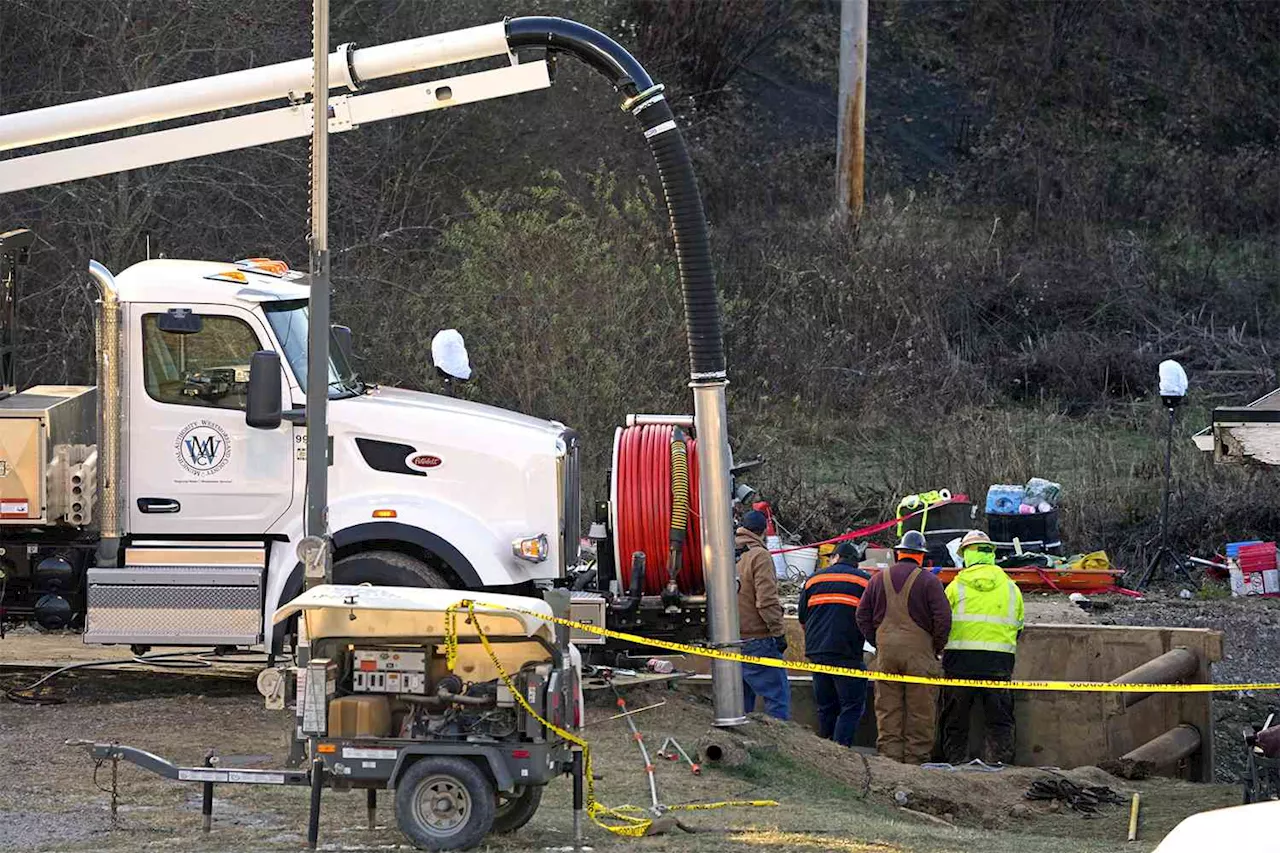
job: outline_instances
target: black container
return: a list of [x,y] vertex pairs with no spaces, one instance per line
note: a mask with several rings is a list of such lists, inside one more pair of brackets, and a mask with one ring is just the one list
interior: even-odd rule
[[1059,555],[1063,552],[1059,534],[1058,509],[1047,512],[1030,514],[1005,514],[987,513],[987,534],[996,545],[998,556],[1014,553],[1013,539],[1020,540],[1023,551]]
[[927,516],[918,516],[903,522],[903,531],[912,530],[920,530],[922,521],[925,526],[923,531],[929,548],[928,555],[929,562],[936,566],[952,566],[953,561],[946,545],[951,540],[962,537],[974,527],[974,506],[968,501],[957,501],[929,509]]

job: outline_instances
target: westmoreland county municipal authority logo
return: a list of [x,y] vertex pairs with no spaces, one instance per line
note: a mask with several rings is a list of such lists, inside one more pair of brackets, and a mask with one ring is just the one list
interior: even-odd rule
[[231,459],[231,449],[228,433],[219,425],[206,420],[199,420],[188,425],[179,432],[174,442],[174,449],[178,462],[185,470],[198,477],[207,477],[222,471]]

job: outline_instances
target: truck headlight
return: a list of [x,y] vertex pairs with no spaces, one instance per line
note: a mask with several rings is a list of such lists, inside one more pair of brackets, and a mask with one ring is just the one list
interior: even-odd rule
[[549,539],[544,533],[537,536],[513,540],[512,545],[512,552],[515,557],[531,562],[538,563],[548,560],[549,552]]

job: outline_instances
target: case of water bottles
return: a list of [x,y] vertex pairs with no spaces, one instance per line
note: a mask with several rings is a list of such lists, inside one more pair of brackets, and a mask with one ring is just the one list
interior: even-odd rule
[[1024,502],[1025,488],[1019,485],[991,485],[987,493],[985,510],[987,514],[1018,514],[1020,505]]
[[1058,515],[1056,507],[1061,494],[1061,485],[1039,477],[1032,479],[1025,485],[998,484],[990,486],[986,500],[987,533],[996,545],[998,554],[1013,553],[1015,539],[1021,543],[1024,551],[1054,554],[1060,553],[1062,547],[1058,535]]
[[1025,486],[1020,485],[998,484],[990,486],[987,494],[985,510],[987,514],[1008,515],[1043,513],[1050,512],[1057,507],[1061,493],[1061,484],[1034,476]]

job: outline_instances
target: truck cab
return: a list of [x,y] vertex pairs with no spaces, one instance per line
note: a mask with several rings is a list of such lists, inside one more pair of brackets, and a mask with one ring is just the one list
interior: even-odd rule
[[[295,551],[304,531],[308,310],[306,278],[280,262],[258,259],[227,263],[160,259],[137,263],[113,278],[119,309],[119,418],[104,417],[99,430],[119,430],[122,557],[117,564],[87,567],[86,642],[140,645],[279,645],[268,616],[302,591],[302,567]],[[328,523],[333,542],[334,582],[523,591],[559,578],[577,555],[579,496],[576,434],[560,424],[445,396],[367,385],[351,367],[350,332],[335,326],[329,369],[330,493]],[[254,356],[275,353],[283,415],[269,428],[251,426],[246,414]]]

